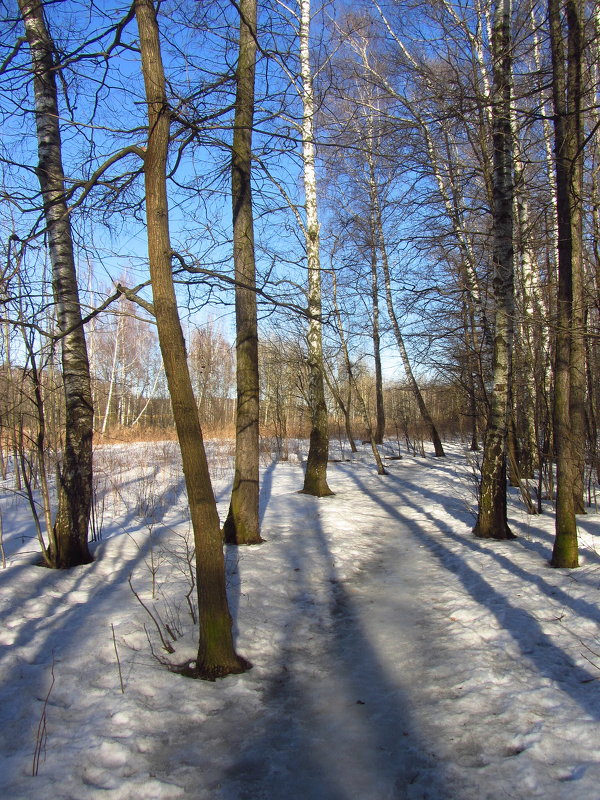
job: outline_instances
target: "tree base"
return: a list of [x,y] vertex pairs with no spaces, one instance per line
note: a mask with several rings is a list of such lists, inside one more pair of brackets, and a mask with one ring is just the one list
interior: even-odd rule
[[501,541],[514,540],[518,538],[507,525],[495,528],[491,530],[487,530],[483,528],[478,524],[473,529],[473,534],[476,538],[491,539]]
[[238,546],[250,546],[262,544],[265,540],[257,533],[251,536],[246,537],[238,532],[234,522],[228,517],[223,526],[222,531],[223,543]]
[[179,665],[170,666],[170,670],[187,678],[204,680],[212,682],[232,674],[241,674],[252,669],[252,663],[240,656],[236,656],[236,659],[230,663],[225,665],[213,665],[199,664],[194,661],[189,662]]
[[579,568],[578,557],[577,559],[561,562],[555,563],[554,559],[548,562],[550,567],[558,569],[564,568],[567,569],[575,569]]
[[229,536],[223,528],[223,542],[226,544],[236,546],[256,546],[261,544],[266,541],[264,538],[260,537],[250,540],[245,540],[239,541],[235,535]]
[[328,487],[324,489],[311,488],[311,489],[304,488],[298,491],[299,494],[303,494],[311,496],[320,497],[324,497],[333,496],[336,494]]
[[72,552],[66,555],[58,556],[50,552],[47,558],[42,557],[38,565],[46,568],[58,570],[64,570],[71,569],[78,566],[84,566],[94,562],[94,558],[89,551]]

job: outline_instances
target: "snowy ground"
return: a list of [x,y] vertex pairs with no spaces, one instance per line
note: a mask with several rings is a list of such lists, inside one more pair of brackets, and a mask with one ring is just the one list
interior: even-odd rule
[[[7,568],[0,570],[0,797],[10,800],[52,800],[185,798],[213,800],[392,800],[501,800],[508,798],[600,800],[600,555],[600,517],[593,512],[580,520],[584,566],[573,572],[549,569],[553,521],[551,513],[528,518],[514,497],[511,518],[518,541],[491,544],[472,538],[474,492],[465,454],[456,446],[448,459],[417,458],[389,461],[389,476],[376,476],[367,447],[356,457],[330,465],[330,484],[336,496],[319,500],[296,493],[303,480],[298,448],[287,464],[265,457],[262,476],[263,546],[227,550],[230,598],[239,652],[254,663],[252,671],[214,683],[196,682],[169,673],[152,655],[147,637],[158,655],[166,658],[152,621],[130,591],[128,577],[144,602],[168,624],[176,638],[174,662],[194,656],[194,635],[186,600],[186,521],[183,486],[172,443],[103,448],[98,451],[98,520],[103,529],[93,565],[62,573],[34,567],[35,542],[26,508],[5,482],[1,495]],[[213,456],[216,493],[224,516],[231,476],[230,459]]]

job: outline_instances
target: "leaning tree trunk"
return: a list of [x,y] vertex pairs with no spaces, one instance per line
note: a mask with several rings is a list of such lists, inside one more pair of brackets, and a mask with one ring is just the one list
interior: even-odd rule
[[389,317],[408,381],[423,420],[429,430],[436,457],[445,457],[445,452],[437,428],[430,414],[411,367],[398,320],[393,306],[390,271],[379,200],[374,161],[372,153],[369,149],[366,154],[369,168],[370,224],[374,247],[378,249],[381,255],[387,308]]
[[187,675],[211,680],[232,673],[240,673],[249,668],[249,664],[234,651],[232,623],[227,600],[222,539],[217,509],[210,479],[197,407],[191,384],[184,339],[179,317],[172,275],[166,173],[170,126],[170,113],[166,93],[156,14],[152,0],[135,0],[135,11],[139,32],[142,67],[148,110],[148,139],[144,162],[149,267],[158,335],[181,453],[195,543],[200,632],[197,662],[186,670]]
[[309,45],[310,13],[310,0],[300,0],[300,62],[302,85],[302,129],[303,173],[306,211],[305,222],[305,237],[308,267],[308,311],[309,317],[307,341],[309,376],[309,401],[311,416],[311,429],[303,492],[320,497],[333,494],[327,483],[327,465],[329,450],[328,417],[324,387],[324,366],[322,340],[322,305],[320,252],[315,159],[314,124],[314,98]]
[[555,385],[553,419],[557,477],[555,539],[551,563],[556,567],[578,567],[578,553],[575,496],[578,492],[580,463],[578,449],[583,447],[572,411],[578,412],[578,388],[573,386],[574,372],[580,368],[578,346],[574,339],[581,336],[581,331],[574,331],[578,314],[575,306],[580,302],[581,260],[581,178],[583,143],[581,124],[581,60],[582,36],[579,0],[567,0],[568,54],[568,76],[565,70],[565,60],[560,0],[548,0],[552,54],[555,150],[558,233],[558,282],[555,363]]
[[417,404],[421,416],[430,433],[431,440],[434,446],[435,457],[444,457],[445,453],[442,442],[433,419],[430,414],[412,369],[400,327],[393,304],[390,272],[380,218],[378,222],[379,236],[379,244],[381,253],[388,313],[398,348],[403,364],[407,380]]
[[511,104],[511,0],[498,0],[495,10],[492,37],[493,75],[493,91],[492,120],[494,147],[493,208],[494,242],[494,284],[495,324],[493,348],[493,389],[490,396],[490,405],[485,438],[477,520],[474,530],[475,535],[483,538],[506,539],[514,538],[507,521],[506,494],[506,450],[510,399],[511,367],[514,321],[513,191]]
[[232,197],[236,319],[236,368],[237,388],[235,472],[229,511],[223,530],[225,541],[234,544],[257,544],[261,542],[259,516],[259,394],[258,339],[253,214],[251,184],[252,136],[256,50],[256,0],[240,0],[240,22],[239,58],[236,74],[237,87],[232,156]]
[[56,82],[57,69],[54,60],[54,45],[45,24],[43,3],[38,0],[18,0],[31,53],[39,160],[37,172],[42,194],[52,273],[52,280],[62,351],[62,376],[65,398],[65,437],[58,491],[58,506],[48,554],[49,567],[64,568],[89,563],[93,560],[88,547],[88,533],[92,496],[92,456],[93,410],[89,364],[80,306],[72,236],[65,194]]

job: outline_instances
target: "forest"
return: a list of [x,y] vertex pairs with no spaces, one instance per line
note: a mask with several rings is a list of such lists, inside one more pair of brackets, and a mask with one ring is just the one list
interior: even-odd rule
[[[121,532],[147,568],[143,579],[122,564],[120,586],[143,619],[147,647],[164,672],[210,681],[256,671],[256,647],[240,648],[240,564],[263,557],[284,583],[306,567],[271,551],[295,517],[318,541],[344,529],[356,546],[369,525],[357,496],[388,524],[424,535],[434,517],[452,539],[456,519],[481,558],[529,546],[535,530],[549,548],[547,559],[561,591],[598,560],[593,540],[600,469],[600,8],[591,0],[363,0],[359,3],[257,0],[2,0],[0,43],[1,185],[0,362],[1,572],[29,565],[47,577],[27,579],[54,587],[107,568],[113,537]],[[379,543],[341,578],[318,566],[315,573],[333,589],[317,618],[359,619],[342,585],[368,569]],[[52,680],[35,739],[34,776],[47,743],[46,713],[55,679],[52,655]],[[330,789],[298,788],[298,795],[341,800],[353,794]],[[576,633],[594,670],[600,661],[591,632]],[[173,579],[186,600],[176,607],[162,593]],[[191,650],[179,617],[184,607],[195,626]],[[439,788],[428,796],[422,776],[413,797],[458,797]],[[110,623],[121,688],[125,694],[118,636]],[[570,655],[579,684],[596,680]],[[349,508],[359,521],[351,533],[340,521]],[[464,584],[479,601],[485,596],[474,577]],[[571,607],[588,608],[598,601],[576,597]],[[359,796],[388,797],[372,784]],[[340,652],[357,657],[340,633]],[[511,573],[529,569],[517,555]],[[290,498],[277,518],[283,486]]]

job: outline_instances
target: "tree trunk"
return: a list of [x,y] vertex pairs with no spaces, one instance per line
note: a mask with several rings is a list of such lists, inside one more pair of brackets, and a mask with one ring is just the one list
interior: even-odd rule
[[302,126],[303,174],[306,210],[305,225],[305,237],[308,268],[308,305],[309,321],[307,338],[309,377],[309,401],[311,416],[311,430],[304,484],[302,492],[320,497],[334,494],[327,484],[327,465],[329,449],[328,418],[324,387],[324,369],[322,339],[322,305],[320,252],[315,159],[314,124],[314,98],[309,45],[310,13],[310,0],[300,0],[300,62],[302,85]]
[[54,45],[45,24],[43,3],[38,0],[18,0],[31,53],[39,160],[37,174],[41,189],[48,240],[58,329],[61,335],[62,376],[65,398],[65,439],[59,478],[57,514],[54,523],[54,547],[49,550],[49,566],[62,569],[88,563],[93,560],[88,547],[88,532],[92,495],[92,456],[93,408],[89,364],[80,306],[72,236],[65,195],[54,57]]
[[258,335],[252,195],[251,186],[252,136],[256,50],[256,0],[240,0],[240,32],[238,64],[236,74],[237,86],[232,157],[232,197],[236,319],[236,367],[237,389],[235,473],[229,511],[223,530],[225,541],[234,544],[257,544],[263,541],[260,535],[259,508],[259,398]]
[[493,386],[485,438],[477,522],[474,529],[475,535],[483,538],[506,539],[514,538],[507,521],[506,498],[506,446],[510,397],[512,348],[514,324],[513,182],[512,165],[512,131],[510,111],[511,95],[511,4],[510,0],[498,0],[495,8],[492,41],[493,69],[493,95],[492,116],[494,147],[493,206],[494,240],[494,276],[493,283],[495,310],[495,324],[493,348]]
[[232,623],[227,600],[222,539],[217,509],[210,479],[197,406],[192,389],[184,339],[179,317],[172,274],[166,177],[170,122],[170,112],[167,101],[156,14],[152,0],[135,0],[135,11],[139,32],[141,58],[148,110],[148,140],[144,163],[149,264],[158,335],[181,453],[195,543],[200,632],[197,662],[185,670],[186,675],[212,680],[232,673],[240,673],[249,668],[249,664],[234,651]]
[[514,206],[516,251],[519,256],[515,264],[520,302],[518,348],[513,356],[520,375],[522,388],[518,397],[515,391],[515,399],[519,412],[516,419],[520,436],[519,471],[524,478],[533,478],[535,461],[538,449],[536,429],[536,381],[539,375],[539,365],[549,351],[548,321],[549,315],[540,290],[540,278],[531,237],[531,225],[524,164],[519,149],[514,117],[516,112],[512,109],[513,140]]
[[422,418],[429,430],[436,457],[445,457],[445,452],[435,424],[428,410],[424,399],[413,373],[393,305],[391,286],[391,278],[377,189],[372,153],[368,151],[367,156],[369,171],[369,186],[371,210],[371,227],[375,244],[381,255],[388,315],[390,319],[407,378]]
[[370,244],[371,254],[371,285],[372,307],[372,336],[375,370],[376,419],[376,427],[373,435],[376,444],[382,444],[385,434],[385,413],[383,393],[383,383],[381,357],[379,310],[379,285],[377,267],[376,231],[371,230],[371,240]]
[[573,468],[573,496],[575,514],[585,514],[584,494],[586,425],[585,412],[586,383],[585,350],[585,315],[583,249],[583,160],[584,138],[582,103],[583,81],[582,69],[583,29],[581,0],[567,0],[568,49],[567,70],[568,117],[567,121],[569,144],[569,190],[571,225],[572,313],[570,361],[570,387],[569,410],[571,425]]
[[568,52],[568,75],[566,75],[560,0],[548,0],[552,56],[558,234],[558,281],[555,362],[555,387],[553,413],[554,437],[557,473],[555,540],[551,563],[555,567],[578,567],[578,551],[575,497],[578,493],[580,461],[575,449],[583,445],[574,426],[573,411],[578,412],[578,391],[573,385],[574,372],[582,366],[578,361],[578,348],[574,341],[574,328],[578,315],[574,308],[580,302],[581,248],[581,164],[583,144],[581,125],[581,22],[578,0],[567,0]]
[[109,383],[109,387],[101,429],[101,433],[103,437],[106,432],[110,415],[113,395],[117,377],[118,357],[120,345],[122,321],[123,317],[119,316],[117,321],[117,325],[115,334],[115,338]]

